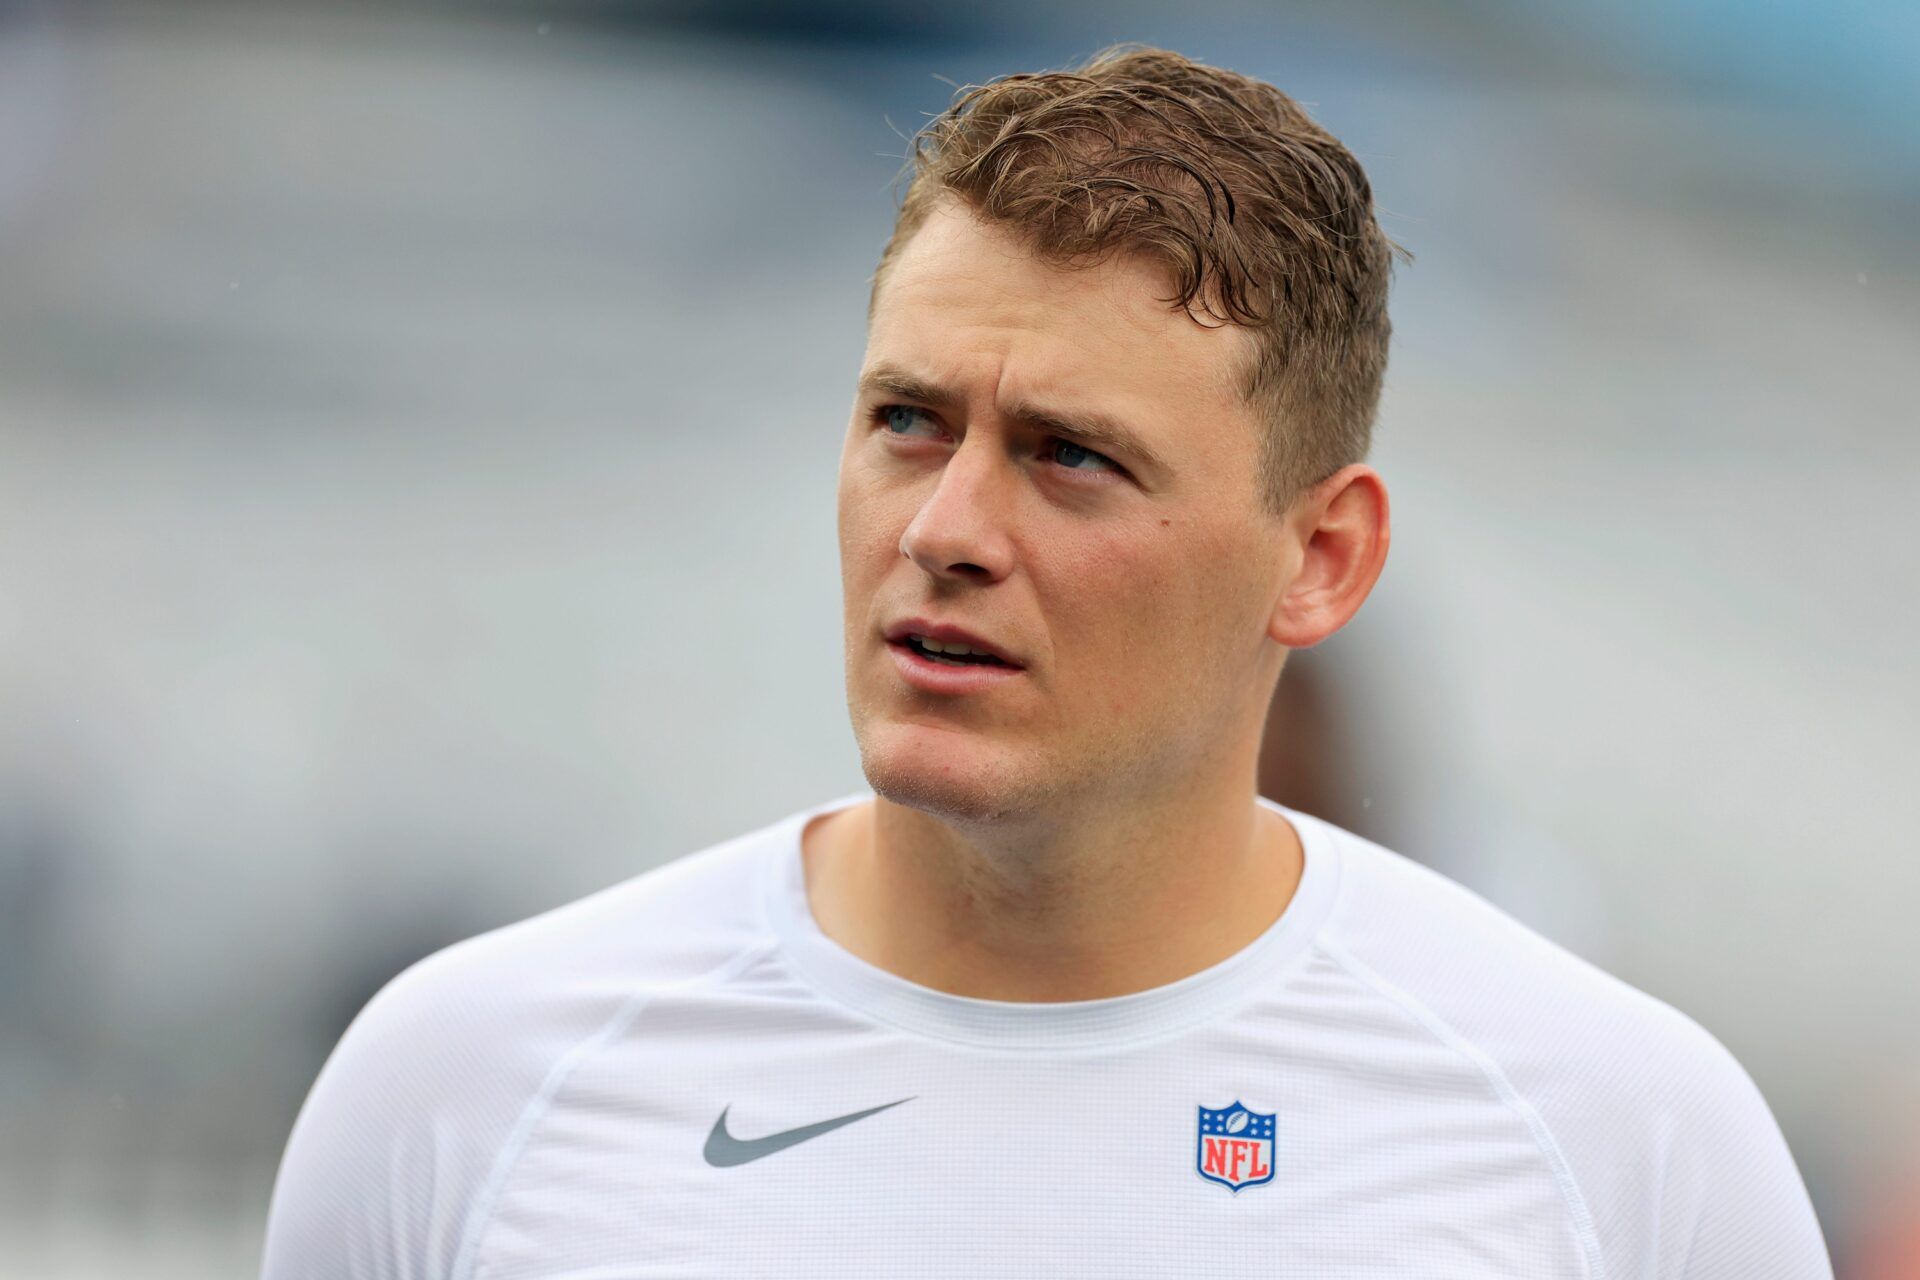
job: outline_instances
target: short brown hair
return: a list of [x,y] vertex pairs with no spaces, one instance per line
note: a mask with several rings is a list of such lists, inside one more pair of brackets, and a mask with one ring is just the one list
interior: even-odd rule
[[959,196],[976,216],[1017,231],[1042,257],[1087,265],[1120,251],[1140,254],[1170,268],[1176,291],[1167,303],[1250,329],[1255,341],[1241,389],[1269,427],[1261,440],[1265,501],[1276,514],[1317,481],[1366,456],[1386,365],[1390,330],[1386,304],[1393,255],[1412,256],[1385,236],[1374,218],[1370,185],[1356,157],[1274,86],[1161,49],[1119,44],[1066,71],[1014,75],[958,90],[951,105],[913,138],[908,163],[912,177],[874,279],[875,297],[890,263],[945,195]]

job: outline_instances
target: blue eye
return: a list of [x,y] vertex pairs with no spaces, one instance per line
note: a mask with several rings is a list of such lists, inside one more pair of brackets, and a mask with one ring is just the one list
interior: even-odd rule
[[[897,404],[882,404],[872,410],[871,419],[876,426],[884,427],[889,435],[898,438],[932,438],[941,435],[940,428],[932,421],[928,412],[914,406]],[[1097,474],[1103,472],[1125,475],[1124,468],[1105,455],[1060,437],[1049,437],[1049,447],[1039,455],[1067,469]]]
[[[1117,465],[1103,455],[1068,441],[1062,440],[1057,443],[1054,453],[1054,460],[1069,469],[1086,470],[1118,470]],[[1089,468],[1078,465],[1079,461],[1094,460],[1099,465]]]
[[896,405],[886,405],[879,409],[877,415],[892,435],[908,435],[915,418],[925,418],[925,412],[912,406]]

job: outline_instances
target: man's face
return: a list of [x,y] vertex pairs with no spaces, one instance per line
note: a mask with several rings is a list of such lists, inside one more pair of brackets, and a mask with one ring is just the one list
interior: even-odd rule
[[[876,299],[858,393],[840,464],[838,499],[850,713],[868,781],[883,797],[956,820],[984,820],[1117,796],[1135,802],[1252,755],[1277,648],[1265,631],[1287,569],[1282,522],[1261,505],[1255,420],[1234,383],[1250,337],[1238,326],[1204,327],[1164,302],[1169,281],[1155,266],[1130,256],[1071,270],[1038,259],[1012,237],[951,202],[935,213],[896,257]],[[965,629],[1009,665],[953,665],[888,634],[910,618]],[[1131,442],[1067,430],[1091,421],[1122,432]]]

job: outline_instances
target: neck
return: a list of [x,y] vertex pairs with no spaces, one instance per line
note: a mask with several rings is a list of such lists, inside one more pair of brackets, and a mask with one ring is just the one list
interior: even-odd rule
[[959,995],[1010,1001],[1045,1002],[1105,998],[1164,985],[1204,969],[1245,947],[1281,915],[1299,882],[1303,859],[1297,835],[1281,817],[1257,804],[1250,779],[1153,798],[1150,806],[1110,806],[1052,821],[962,827],[880,797],[817,820],[802,834],[810,906],[823,932],[853,954],[912,982]]

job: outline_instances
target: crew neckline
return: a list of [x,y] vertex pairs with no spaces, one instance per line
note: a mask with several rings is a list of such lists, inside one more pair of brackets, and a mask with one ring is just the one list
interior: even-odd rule
[[811,820],[873,798],[871,791],[840,797],[789,816],[774,828],[763,880],[768,922],[801,976],[821,994],[883,1023],[931,1038],[986,1047],[1065,1049],[1110,1047],[1172,1034],[1203,1024],[1272,986],[1281,968],[1304,951],[1333,907],[1341,877],[1341,850],[1331,825],[1260,796],[1257,802],[1285,818],[1298,834],[1303,853],[1302,876],[1291,899],[1277,920],[1243,948],[1210,967],[1167,984],[1117,996],[1071,1002],[1014,1002],[962,996],[923,986],[859,958],[819,929],[807,897],[801,836]]

